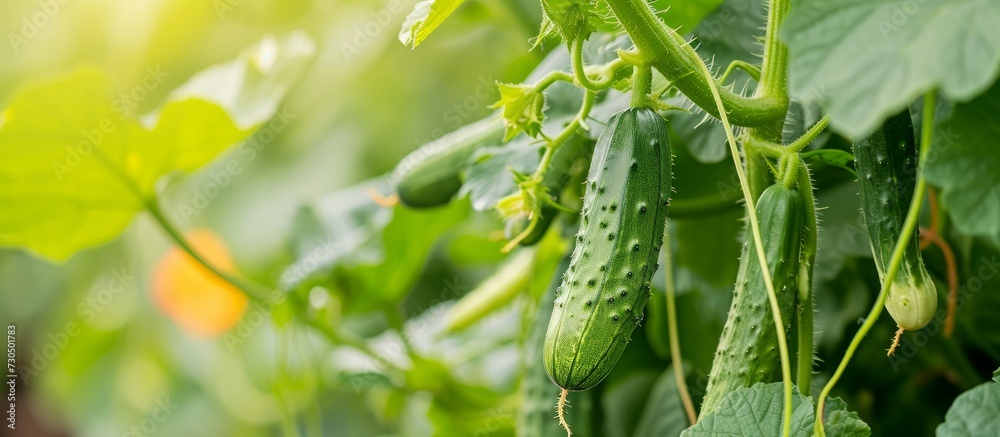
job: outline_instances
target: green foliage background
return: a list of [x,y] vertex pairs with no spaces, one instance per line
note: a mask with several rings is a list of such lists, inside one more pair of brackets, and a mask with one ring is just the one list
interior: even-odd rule
[[[294,318],[288,305],[251,309],[233,336],[204,341],[188,337],[153,307],[149,294],[151,267],[171,244],[146,213],[137,215],[121,236],[55,264],[17,247],[0,249],[0,320],[18,327],[19,359],[33,368],[20,393],[21,423],[49,433],[65,429],[82,436],[118,435],[147,421],[164,401],[178,406],[155,428],[158,435],[276,435],[297,430],[307,435],[512,435],[520,404],[518,355],[532,305],[543,292],[562,253],[555,237],[539,245],[529,291],[507,308],[465,332],[441,336],[441,318],[448,305],[497,269],[504,259],[496,233],[503,225],[495,214],[472,206],[494,192],[428,212],[381,208],[372,202],[368,191],[389,193],[388,173],[402,156],[424,143],[491,114],[487,107],[499,98],[493,82],[520,82],[556,43],[528,52],[542,15],[536,0],[466,2],[414,52],[396,39],[413,1],[157,1],[98,0],[61,3],[19,0],[0,3],[0,29],[9,44],[0,44],[0,94],[8,108],[24,83],[42,81],[86,64],[107,72],[117,90],[135,90],[152,69],[167,72],[162,83],[149,88],[133,112],[148,113],[169,100],[169,93],[208,66],[230,61],[268,35],[287,35],[301,28],[318,47],[301,76],[292,78],[277,111],[288,115],[289,125],[266,142],[259,132],[249,139],[262,145],[254,160],[230,151],[200,157],[207,164],[187,178],[168,172],[161,206],[182,228],[209,227],[227,242],[242,272],[269,287],[287,289],[320,300],[316,317],[365,339],[391,366],[330,343]],[[879,435],[926,435],[936,430],[957,395],[982,383],[973,396],[995,396],[989,377],[1000,361],[1000,259],[1000,198],[997,102],[997,46],[994,33],[959,32],[963,22],[996,23],[997,7],[970,0],[947,9],[936,1],[908,17],[912,25],[853,55],[851,43],[883,28],[841,26],[844,20],[891,10],[893,2],[796,1],[783,36],[790,48],[793,107],[785,131],[793,139],[818,118],[818,103],[831,114],[833,133],[823,135],[816,146],[849,151],[848,135],[863,135],[930,85],[940,85],[946,98],[936,153],[926,172],[947,210],[942,229],[959,258],[960,299],[954,337],[944,338],[940,321],[907,336],[895,358],[884,353],[895,327],[887,316],[877,323],[834,392]],[[743,232],[739,194],[720,128],[697,113],[672,117],[677,204],[709,198],[723,206],[701,216],[672,218],[681,338],[689,384],[697,402],[704,390],[715,346],[725,320]],[[878,291],[878,282],[861,220],[853,175],[821,162],[815,166],[822,227],[817,275],[817,370],[813,393],[827,380]],[[687,428],[670,374],[661,271],[644,322],[612,375],[594,391],[572,395],[580,415],[589,409],[594,436],[664,435]],[[732,59],[756,60],[765,9],[755,1],[683,1],[656,1],[667,23],[698,36],[698,51],[721,71]],[[487,161],[479,187],[493,187],[517,156]],[[234,159],[243,168],[212,197],[204,191]],[[93,313],[85,310],[117,278],[126,278],[124,289]],[[924,253],[930,270],[945,291],[943,254],[932,248]],[[896,42],[919,40],[939,35],[928,51],[898,52]],[[957,72],[923,66],[937,55],[968,67]],[[31,212],[0,205],[1,220],[31,220]],[[734,73],[734,88],[754,87],[742,73]],[[41,13],[46,18],[29,39],[30,22]],[[0,184],[0,200],[22,188]],[[229,106],[233,118],[257,105]],[[896,82],[897,70],[922,72]],[[53,105],[72,96],[52,95]],[[209,200],[188,214],[200,197]],[[891,83],[883,95],[870,91]]]

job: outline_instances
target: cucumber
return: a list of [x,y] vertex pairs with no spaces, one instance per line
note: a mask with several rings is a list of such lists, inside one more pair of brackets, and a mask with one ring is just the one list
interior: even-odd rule
[[[908,109],[887,120],[875,133],[853,145],[863,215],[880,279],[884,281],[896,243],[901,234],[915,188],[918,157],[916,149],[913,128]],[[937,290],[922,262],[916,228],[905,249],[898,272],[890,281],[885,307],[900,327],[907,330],[921,329],[932,320],[937,308]]]
[[[583,176],[593,151],[593,141],[581,135],[576,135],[555,150],[549,169],[542,183],[555,202],[560,202],[564,188],[571,184],[574,180],[579,181]],[[523,246],[531,246],[540,241],[559,213],[558,209],[547,204],[542,208],[539,220],[535,227],[519,244]],[[507,233],[509,239],[521,233],[530,222],[530,219],[525,218],[511,223]]]
[[406,156],[398,163],[391,176],[391,180],[401,203],[412,208],[430,208],[447,204],[462,186],[461,173],[468,159],[479,146],[488,143],[499,143],[503,133],[503,127],[499,120],[489,117],[456,130],[420,147]]
[[[565,434],[558,422],[554,419],[553,401],[560,395],[560,389],[551,383],[545,371],[542,358],[545,335],[555,298],[556,289],[560,285],[562,276],[568,269],[570,258],[567,253],[559,264],[546,292],[540,299],[530,320],[521,358],[522,378],[519,389],[521,400],[516,419],[517,435],[523,437],[545,437]],[[575,437],[583,437],[593,434],[591,427],[593,401],[590,396],[581,396],[574,399],[572,406],[572,412],[567,419]]]
[[565,390],[579,391],[591,388],[606,377],[619,359],[635,328],[641,320],[643,307],[650,296],[650,279],[656,269],[665,223],[671,184],[671,158],[666,123],[655,111],[647,108],[630,108],[613,115],[598,140],[589,171],[580,227],[569,270],[560,285],[545,339],[544,366],[550,379]]
[[[728,393],[742,387],[749,387],[758,382],[775,382],[779,376],[780,364],[774,320],[752,233],[747,229],[731,306],[715,355],[700,413],[701,418],[718,407]],[[801,194],[779,183],[766,188],[755,205],[764,251],[783,321],[792,321],[797,285],[797,278],[805,212]]]
[[528,284],[534,258],[534,252],[529,248],[511,256],[500,269],[484,280],[473,290],[464,296],[448,310],[445,316],[444,333],[454,333],[465,329],[507,305],[525,290]]

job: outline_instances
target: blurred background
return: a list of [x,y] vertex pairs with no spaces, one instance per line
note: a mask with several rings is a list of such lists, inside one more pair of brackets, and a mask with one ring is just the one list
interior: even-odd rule
[[[6,43],[0,45],[0,95],[6,103],[21,83],[64,73],[87,60],[108,71],[121,91],[139,85],[150,69],[164,72],[163,82],[135,103],[140,114],[155,108],[169,92],[206,67],[233,59],[268,35],[283,35],[302,29],[315,44],[318,52],[280,106],[289,126],[259,142],[259,154],[253,161],[236,156],[244,167],[203,208],[181,218],[174,207],[192,202],[216,165],[226,164],[221,156],[196,175],[171,183],[162,202],[182,229],[208,228],[223,242],[236,266],[273,285],[291,261],[289,244],[293,220],[300,207],[338,189],[387,173],[404,154],[448,131],[488,115],[498,96],[493,81],[520,81],[545,54],[529,50],[529,38],[536,35],[541,14],[536,0],[488,0],[468,3],[416,51],[403,46],[396,35],[415,0],[148,0],[11,0],[0,3],[0,27]],[[107,436],[112,435],[273,435],[279,432],[282,414],[304,415],[306,406],[322,405],[323,411],[309,410],[310,417],[322,417],[324,435],[375,435],[389,419],[372,414],[354,388],[346,396],[324,390],[317,384],[324,360],[301,355],[322,352],[295,343],[311,339],[299,330],[276,330],[268,312],[246,344],[228,345],[220,334],[196,335],[168,316],[168,306],[154,296],[156,272],[172,244],[147,216],[140,213],[123,236],[108,244],[78,253],[63,265],[51,263],[18,249],[0,248],[0,320],[17,326],[19,360],[32,367],[19,390],[19,435]],[[277,371],[278,343],[291,345],[288,363],[310,368]],[[375,401],[388,416],[399,416],[389,400]],[[447,272],[440,272],[429,281],[437,293]],[[287,343],[274,340],[281,335],[292,337]]]

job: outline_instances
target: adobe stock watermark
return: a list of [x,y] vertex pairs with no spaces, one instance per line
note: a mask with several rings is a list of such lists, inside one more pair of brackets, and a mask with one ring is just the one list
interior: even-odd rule
[[389,28],[395,17],[406,10],[406,3],[401,0],[389,0],[383,8],[377,11],[373,11],[369,12],[369,19],[365,23],[354,26],[352,40],[341,42],[340,47],[341,52],[346,62],[350,63],[353,59],[387,28]]
[[235,153],[229,155],[223,164],[214,166],[209,170],[208,181],[191,189],[190,199],[173,208],[174,216],[179,217],[183,224],[190,224],[193,217],[199,215],[232,181],[236,177],[242,173],[245,165],[254,161],[260,152],[273,142],[279,133],[283,132],[297,116],[289,112],[284,108],[280,108],[268,122],[248,139],[238,146]]
[[[933,319],[928,326],[922,329],[908,334],[901,337],[899,346],[893,355],[888,356],[893,370],[898,373],[900,367],[915,357],[919,349],[925,346],[929,340],[940,332],[945,322],[947,314],[946,309],[939,306]],[[975,270],[977,275],[966,279],[958,288],[956,304],[956,315],[963,308],[969,304],[983,288],[985,283],[993,279],[1000,271],[1000,261],[994,253],[991,258],[981,257],[979,265]]]
[[212,3],[213,8],[219,21],[224,21],[227,15],[236,10],[237,7],[241,6],[244,2],[244,0],[214,0]]
[[120,434],[120,437],[145,437],[154,435],[159,430],[160,426],[169,420],[175,412],[179,409],[179,405],[172,403],[169,397],[157,400],[154,407],[144,419]]
[[901,1],[894,1],[888,9],[882,9],[883,13],[877,23],[878,29],[883,38],[886,39],[893,33],[897,31],[908,22],[911,17],[919,11],[922,6],[926,4],[928,0],[905,0]]
[[[453,281],[445,280],[444,285],[438,297],[414,312],[414,314],[423,314],[419,318],[408,318],[408,331],[420,332],[426,330],[430,324],[440,321],[445,310],[439,304],[462,296],[468,291],[468,287],[459,283],[457,276]],[[377,359],[369,360],[364,373],[358,373],[351,376],[349,382],[356,394],[361,394],[363,390],[380,380],[385,370],[385,365]],[[406,332],[399,332],[402,341],[388,343],[375,348],[375,352],[386,361],[390,362],[397,361],[407,354],[404,344],[413,344]]]
[[[74,338],[80,335],[82,326],[75,321],[69,321],[59,330],[47,334],[45,339],[47,342],[39,348],[32,349],[30,353],[30,361],[25,365],[19,366],[18,370],[23,380],[26,385],[40,373],[46,369],[50,363],[57,359]],[[110,277],[103,281],[101,286],[93,289],[86,299],[77,306],[76,315],[86,324],[93,322],[106,308],[110,306],[116,297],[127,290],[129,285],[136,281],[136,277],[130,274],[124,268],[110,272]]]
[[20,32],[8,32],[7,37],[10,44],[15,54],[19,53],[22,48],[27,45],[39,35],[50,23],[54,18],[62,12],[64,6],[70,3],[73,0],[38,0],[36,9],[29,14],[21,17],[21,23]]
[[[51,167],[58,181],[63,183],[66,177],[79,167],[93,152],[97,148],[101,146],[107,137],[115,133],[119,126],[109,115],[101,119],[96,126],[82,130],[80,134],[84,138],[73,145],[66,145],[63,159],[51,162]],[[142,101],[146,99],[150,93],[162,84],[169,73],[164,72],[158,64],[156,67],[148,67],[139,83],[124,93],[119,94],[112,103],[112,111],[117,115],[119,120],[124,120],[129,117]]]

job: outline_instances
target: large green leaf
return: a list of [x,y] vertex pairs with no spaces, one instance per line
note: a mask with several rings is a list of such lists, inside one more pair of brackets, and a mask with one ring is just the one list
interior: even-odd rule
[[[232,145],[246,138],[261,123],[273,114],[280,99],[304,66],[304,61],[311,53],[311,43],[301,35],[279,41],[267,39],[236,62],[204,71],[169,97],[156,113],[139,119],[117,98],[114,85],[102,70],[86,64],[67,74],[25,85],[14,96],[0,120],[0,202],[6,209],[0,220],[0,244],[23,247],[54,260],[64,260],[78,251],[107,242],[117,236],[154,195],[156,182],[166,173],[195,171]],[[156,87],[166,75],[157,69],[150,69],[144,86]]]
[[857,138],[869,134],[888,116],[906,107],[912,100],[929,89],[938,88],[948,97],[957,101],[970,99],[986,89],[995,79],[1000,68],[1000,33],[995,30],[1000,18],[1000,3],[993,0],[928,0],[918,1],[882,0],[799,0],[794,3],[780,34],[789,47],[789,82],[793,97],[805,100],[820,100],[831,117],[831,126],[838,131]]
[[988,236],[1000,246],[1000,189],[1000,172],[1000,148],[996,147],[1000,133],[1000,82],[986,93],[970,102],[956,105],[950,121],[937,129],[934,140],[928,153],[925,175],[930,183],[941,188],[941,197],[946,208],[954,219],[956,227],[965,234]]
[[[783,402],[783,383],[777,382],[766,384],[760,383],[748,388],[741,388],[727,395],[720,407],[700,419],[698,423],[683,432],[680,436],[753,436],[768,437],[782,434]],[[844,437],[869,436],[871,432],[867,425],[859,419],[856,413],[847,411],[845,403],[836,397],[828,401],[824,414],[826,418],[824,422],[826,435],[830,437]],[[795,387],[792,400],[791,437],[813,437],[813,423],[815,419],[813,399],[800,394]]]
[[415,48],[423,41],[439,26],[462,4],[465,0],[426,0],[416,4],[412,12],[407,16],[402,25],[399,35],[399,40],[405,45]]
[[190,99],[173,103],[164,108],[158,123],[151,129],[144,128],[134,119],[121,117],[113,108],[114,88],[105,74],[94,67],[84,66],[71,73],[52,80],[28,86],[14,98],[5,115],[6,121],[0,131],[0,200],[6,210],[0,221],[0,234],[4,234],[3,245],[23,246],[52,259],[63,260],[79,250],[101,244],[113,238],[127,226],[134,214],[144,208],[144,199],[152,194],[155,181],[165,173],[175,170],[190,171],[199,167],[230,145],[246,137],[251,132],[234,126],[223,109],[206,101]]
[[991,381],[982,384],[958,396],[946,415],[945,421],[937,429],[937,436],[945,437],[958,436],[975,436],[1000,435],[1000,385],[995,381]]

